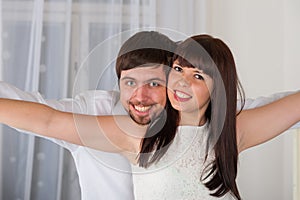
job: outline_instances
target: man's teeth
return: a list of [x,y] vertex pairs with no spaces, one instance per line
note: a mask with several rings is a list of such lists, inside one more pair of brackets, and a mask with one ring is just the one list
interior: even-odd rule
[[138,111],[141,112],[145,112],[149,110],[151,106],[136,106],[135,104],[134,108]]
[[192,97],[184,93],[177,91],[175,91],[175,94],[180,98],[190,98]]

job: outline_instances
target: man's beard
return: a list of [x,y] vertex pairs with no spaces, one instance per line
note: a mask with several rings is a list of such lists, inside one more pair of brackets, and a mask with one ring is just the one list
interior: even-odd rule
[[147,125],[151,122],[151,118],[149,116],[141,117],[136,116],[130,111],[129,110],[129,115],[133,121],[140,125]]

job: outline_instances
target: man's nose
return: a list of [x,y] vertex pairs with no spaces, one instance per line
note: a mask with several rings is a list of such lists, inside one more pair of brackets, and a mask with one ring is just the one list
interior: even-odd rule
[[139,101],[143,101],[147,99],[148,99],[149,95],[149,92],[146,85],[144,85],[139,87],[135,90],[134,95],[135,99]]

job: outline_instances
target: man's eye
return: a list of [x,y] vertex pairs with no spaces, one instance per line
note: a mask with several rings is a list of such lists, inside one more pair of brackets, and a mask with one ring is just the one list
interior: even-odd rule
[[128,86],[135,86],[135,82],[133,81],[127,81],[125,84]]
[[158,87],[160,84],[156,82],[150,82],[149,85],[151,87]]
[[195,74],[194,76],[195,78],[200,80],[204,80],[204,77],[199,74]]

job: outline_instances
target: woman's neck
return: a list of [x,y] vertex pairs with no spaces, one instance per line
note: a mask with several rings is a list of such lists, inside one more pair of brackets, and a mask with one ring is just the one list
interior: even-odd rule
[[180,120],[179,125],[182,126],[201,126],[205,124],[207,119],[206,119],[205,115],[198,112],[199,113],[186,113],[180,112]]

